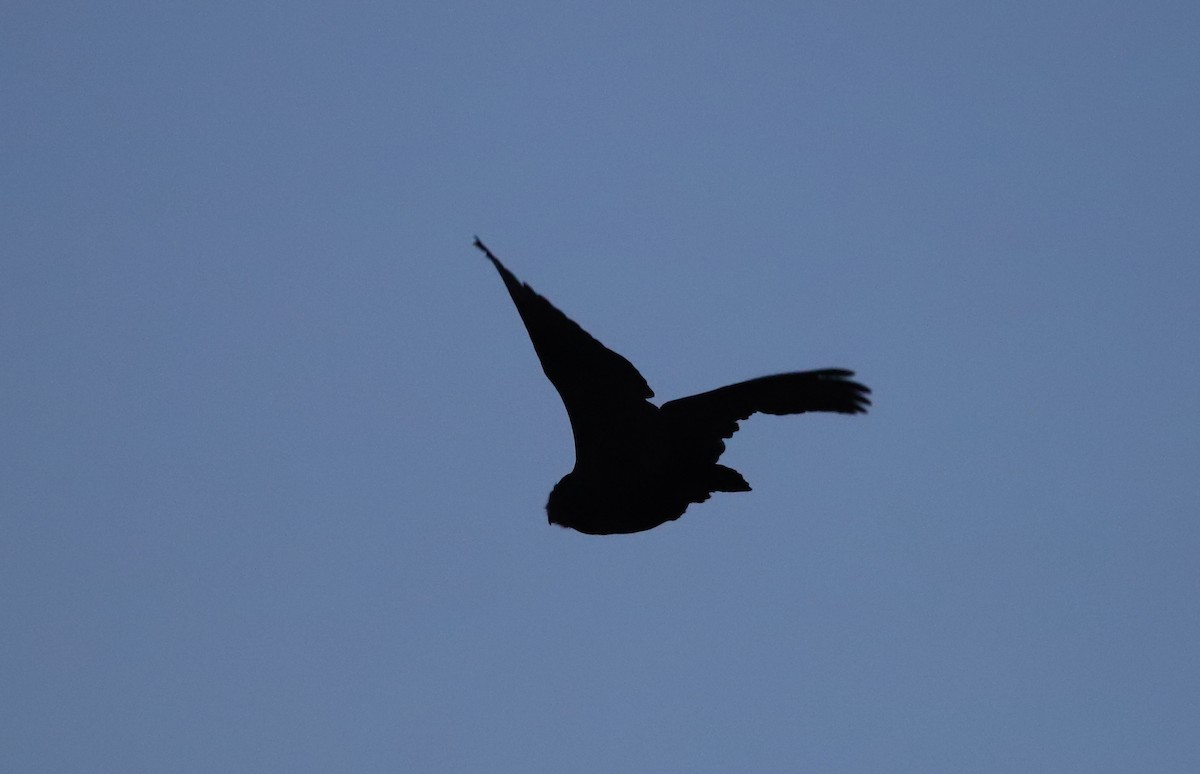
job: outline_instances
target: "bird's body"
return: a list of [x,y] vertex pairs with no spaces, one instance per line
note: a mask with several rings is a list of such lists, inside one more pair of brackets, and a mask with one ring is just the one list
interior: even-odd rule
[[602,345],[526,284],[520,282],[477,238],[475,242],[498,270],[524,322],[545,373],[562,397],[575,437],[576,467],[554,486],[547,504],[549,522],[590,534],[632,533],[647,530],[679,517],[690,504],[704,502],[714,492],[750,491],[750,487],[737,471],[717,463],[725,442],[738,428],[738,421],[758,412],[784,414],[823,411],[850,414],[863,413],[869,404],[867,387],[850,380],[852,372],[840,368],[788,373],[754,379],[656,406],[648,401],[654,393],[631,362]]

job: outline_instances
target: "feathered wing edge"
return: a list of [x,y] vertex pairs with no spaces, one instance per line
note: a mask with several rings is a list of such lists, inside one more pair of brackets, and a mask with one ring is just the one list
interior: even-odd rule
[[570,402],[572,394],[581,391],[643,401],[654,396],[652,389],[630,361],[606,347],[527,284],[522,282],[476,237],[473,245],[481,250],[497,269],[524,323],[544,371],[566,402]]
[[482,251],[497,269],[522,319],[544,372],[560,396],[570,420],[578,464],[593,460],[607,460],[627,456],[625,431],[640,424],[649,415],[659,410],[647,401],[654,395],[647,382],[630,361],[605,346],[508,270],[477,237],[474,245]]
[[865,413],[869,404],[869,388],[851,379],[853,372],[845,369],[822,369],[811,371],[786,373],[757,378],[667,402],[661,408],[664,416],[703,450],[708,461],[715,463],[725,448],[722,440],[731,437],[739,428],[738,422],[756,413],[786,415],[813,412],[827,412],[847,414]]

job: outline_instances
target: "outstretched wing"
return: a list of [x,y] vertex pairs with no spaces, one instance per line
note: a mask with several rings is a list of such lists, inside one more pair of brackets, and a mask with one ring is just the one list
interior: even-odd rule
[[870,388],[849,379],[854,375],[852,371],[841,369],[824,369],[812,371],[787,373],[757,378],[665,403],[661,408],[664,418],[693,443],[706,461],[715,463],[725,448],[722,439],[731,437],[739,428],[738,422],[757,412],[779,415],[796,414],[815,411],[848,414],[866,413]]
[[530,287],[518,280],[477,237],[474,245],[483,251],[499,272],[525,325],[544,372],[559,393],[567,410],[575,439],[577,459],[599,454],[619,454],[620,438],[626,429],[634,427],[646,414],[658,410],[646,400],[654,394],[644,378],[626,358],[607,348]]

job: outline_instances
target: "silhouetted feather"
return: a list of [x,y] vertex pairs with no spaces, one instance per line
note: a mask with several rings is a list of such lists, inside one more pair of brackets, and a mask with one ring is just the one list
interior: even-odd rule
[[717,462],[725,448],[724,441],[738,431],[738,422],[757,412],[780,415],[815,411],[853,414],[866,412],[868,388],[851,380],[852,371],[836,369],[786,373],[749,380],[665,403],[660,409],[647,401],[654,394],[637,369],[625,358],[605,347],[514,275],[476,237],[475,244],[497,268],[526,327],[544,371],[561,396],[571,423],[576,449],[576,467],[554,486],[547,507],[549,521],[593,535],[645,531],[680,516],[690,504],[705,502],[713,492],[751,491],[741,473]]

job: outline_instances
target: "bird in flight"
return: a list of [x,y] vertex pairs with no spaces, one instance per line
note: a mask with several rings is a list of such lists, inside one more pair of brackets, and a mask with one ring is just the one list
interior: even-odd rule
[[739,429],[738,422],[758,412],[783,416],[808,412],[866,413],[870,389],[852,379],[853,371],[833,368],[764,376],[654,406],[648,399],[655,395],[644,378],[628,360],[603,345],[526,284],[517,279],[476,236],[474,243],[497,269],[523,321],[546,376],[561,396],[573,431],[576,456],[575,467],[552,488],[546,508],[548,521],[589,535],[643,532],[680,517],[691,504],[705,502],[713,492],[743,492],[752,489],[738,471],[717,463],[728,439]]

